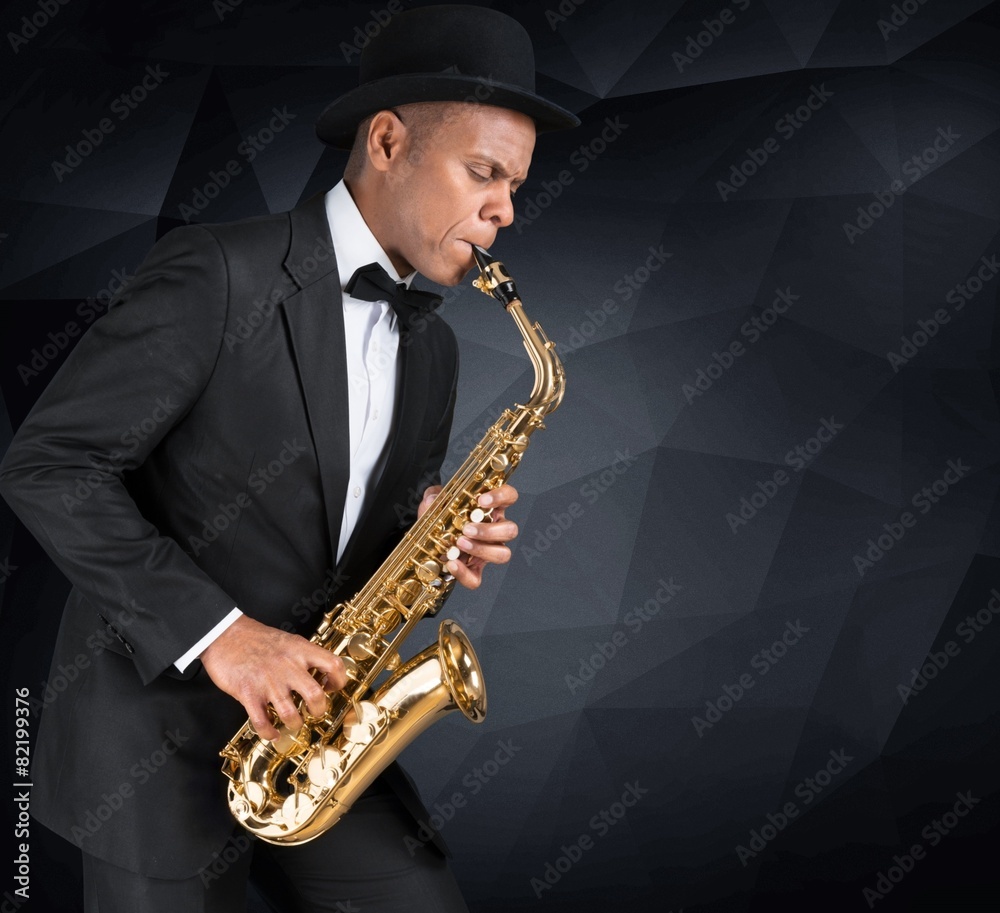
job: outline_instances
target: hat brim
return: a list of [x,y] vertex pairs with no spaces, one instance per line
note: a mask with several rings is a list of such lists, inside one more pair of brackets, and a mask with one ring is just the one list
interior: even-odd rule
[[316,134],[320,140],[338,149],[351,150],[358,125],[368,116],[380,110],[410,103],[438,101],[464,101],[507,108],[526,114],[535,121],[538,132],[571,128],[579,125],[580,119],[569,111],[517,86],[477,78],[446,73],[436,74],[405,74],[387,77],[364,84],[335,100],[321,114],[316,124]]

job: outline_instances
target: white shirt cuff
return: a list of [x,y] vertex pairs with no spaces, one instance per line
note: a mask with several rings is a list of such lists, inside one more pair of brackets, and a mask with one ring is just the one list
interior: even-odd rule
[[243,614],[238,608],[234,608],[231,612],[216,625],[173,664],[182,673],[212,643]]

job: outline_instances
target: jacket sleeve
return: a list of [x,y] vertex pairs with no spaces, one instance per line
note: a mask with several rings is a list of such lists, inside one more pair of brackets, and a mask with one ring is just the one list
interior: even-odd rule
[[229,286],[225,258],[215,237],[202,227],[189,227],[170,232],[154,247],[134,279],[80,340],[19,429],[0,467],[0,492],[55,563],[95,611],[93,628],[128,613],[127,648],[144,684],[155,678],[234,608],[235,602],[214,583],[171,538],[164,536],[144,518],[125,486],[124,475],[137,467],[194,405],[212,375],[221,348],[227,312]]

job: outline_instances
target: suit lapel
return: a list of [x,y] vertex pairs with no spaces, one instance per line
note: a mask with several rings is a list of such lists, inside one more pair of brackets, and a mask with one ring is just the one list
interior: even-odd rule
[[299,290],[281,303],[288,327],[318,463],[332,555],[337,554],[350,465],[349,405],[345,334],[340,283],[322,193],[289,213],[292,240],[283,266]]

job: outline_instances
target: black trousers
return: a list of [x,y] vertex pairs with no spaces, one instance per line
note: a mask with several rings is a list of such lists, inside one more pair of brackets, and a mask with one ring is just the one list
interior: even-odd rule
[[297,846],[281,847],[237,837],[212,865],[193,878],[177,881],[145,877],[84,854],[85,913],[246,913],[248,879],[276,913],[400,913],[406,911],[436,913],[469,913],[445,857],[431,844],[415,846],[413,818],[392,791],[367,792],[337,825],[315,840]]

